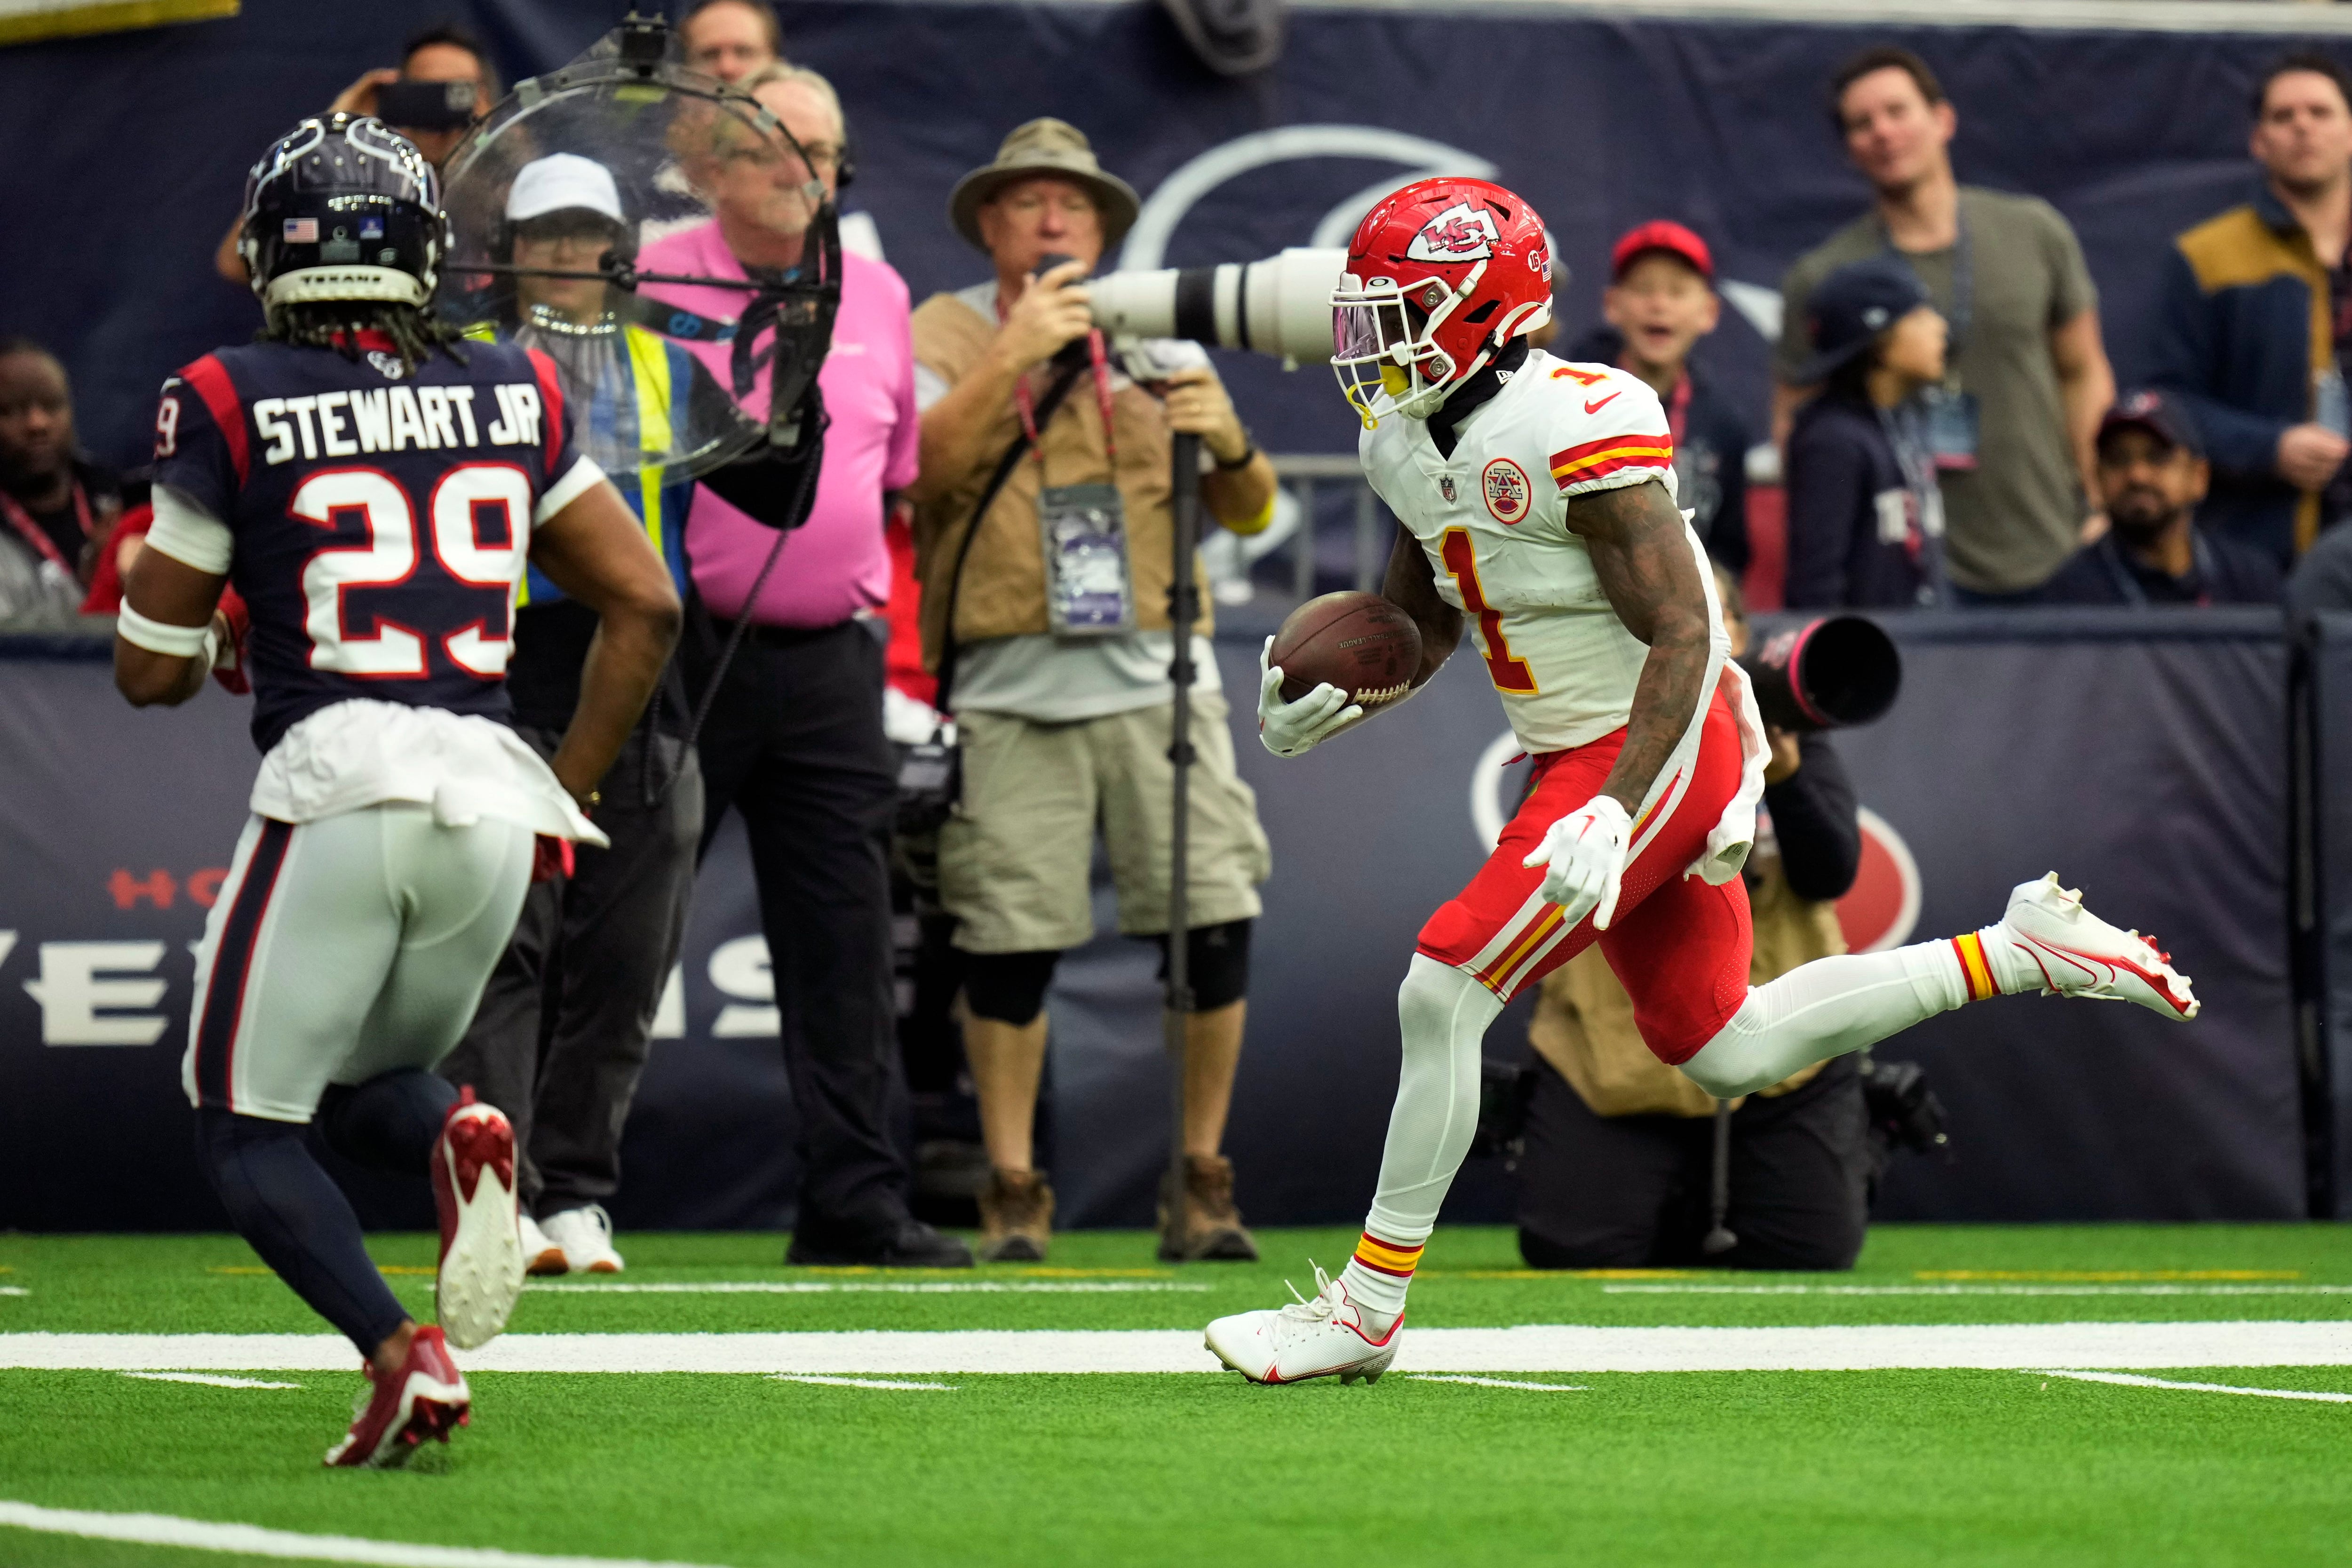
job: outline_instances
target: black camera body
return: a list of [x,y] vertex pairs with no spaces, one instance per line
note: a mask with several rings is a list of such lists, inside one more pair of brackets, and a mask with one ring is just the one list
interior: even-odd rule
[[385,84],[377,89],[375,117],[396,130],[445,131],[461,129],[473,123],[477,103],[477,85],[469,81],[419,81],[404,79]]

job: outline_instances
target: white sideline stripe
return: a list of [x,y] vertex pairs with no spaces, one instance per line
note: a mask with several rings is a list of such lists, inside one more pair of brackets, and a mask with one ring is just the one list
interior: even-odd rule
[[1510,1389],[1549,1392],[1589,1392],[1584,1386],[1507,1380],[1461,1374],[1410,1373],[1411,1380]]
[[898,1391],[954,1391],[954,1385],[925,1382],[913,1382],[786,1373],[771,1374],[773,1380],[801,1384]]
[[220,1374],[183,1372],[126,1371],[121,1375],[134,1379],[221,1387],[290,1390],[299,1389],[301,1384],[294,1383],[250,1379]]
[[2331,1295],[2352,1295],[2352,1284],[1932,1284],[1905,1285],[1612,1283],[1601,1286],[1603,1294],[1906,1297],[2200,1297]]
[[[2121,1370],[2352,1364],[2352,1321],[2222,1321],[1738,1327],[1523,1326],[1509,1328],[1416,1330],[1406,1336],[1396,1368],[1404,1373],[1616,1373],[1937,1369],[2034,1370],[2053,1366]],[[1136,1373],[1220,1371],[1196,1329],[1156,1331],[1002,1331],[721,1333],[509,1334],[457,1360],[468,1373]],[[0,1368],[90,1370],[349,1371],[354,1358],[344,1338],[317,1335],[0,1333]]]
[[28,1296],[30,1292],[26,1288],[17,1287],[0,1287],[0,1296],[17,1297]]
[[1096,1294],[1207,1292],[1217,1288],[1204,1283],[1176,1281],[1035,1281],[898,1282],[770,1281],[737,1282],[635,1282],[556,1284],[526,1283],[523,1289],[551,1294],[821,1294],[842,1293],[950,1294]]
[[300,1561],[371,1564],[384,1568],[694,1568],[698,1565],[611,1558],[543,1555],[487,1548],[455,1547],[291,1532],[247,1524],[216,1522],[150,1513],[114,1513],[50,1509],[0,1500],[0,1524],[47,1533]]
[[2352,1404],[2352,1393],[2286,1390],[2167,1380],[2123,1373],[2060,1370],[2042,1370],[2039,1375],[2104,1384],[2315,1402]]

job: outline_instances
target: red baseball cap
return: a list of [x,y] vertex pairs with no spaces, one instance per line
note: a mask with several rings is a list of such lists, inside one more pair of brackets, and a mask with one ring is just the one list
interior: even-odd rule
[[1644,223],[1629,231],[1617,241],[1612,252],[1612,281],[1621,279],[1634,259],[1649,251],[1665,251],[1686,262],[1711,284],[1715,275],[1711,253],[1706,242],[1693,230],[1674,221],[1662,219]]

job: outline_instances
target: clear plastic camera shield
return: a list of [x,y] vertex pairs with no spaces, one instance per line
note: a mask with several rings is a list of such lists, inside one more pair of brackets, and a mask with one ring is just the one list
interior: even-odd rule
[[749,451],[767,429],[769,376],[778,357],[778,312],[765,310],[739,353],[737,324],[761,300],[731,268],[725,278],[694,257],[725,253],[719,216],[806,230],[804,273],[831,266],[837,300],[837,251],[817,242],[834,215],[800,148],[773,115],[751,98],[667,60],[632,59],[623,29],[560,70],[520,83],[449,159],[443,188],[452,240],[435,308],[476,336],[514,341],[544,352],[558,368],[582,449],[625,487],[675,482],[704,473]]

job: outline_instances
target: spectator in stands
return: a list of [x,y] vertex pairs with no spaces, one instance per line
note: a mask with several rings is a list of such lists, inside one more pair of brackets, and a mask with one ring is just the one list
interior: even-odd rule
[[2278,604],[2282,594],[2281,574],[2266,552],[2195,523],[2193,514],[2207,492],[2210,470],[2199,430],[2180,399],[2160,392],[2141,390],[2121,400],[2105,417],[2098,436],[2099,481],[2111,530],[2080,552],[2044,585],[2045,603],[2144,606],[2154,605]]
[[[1764,1269],[1850,1268],[1864,1241],[1873,1162],[1857,1059],[1842,1056],[1741,1100],[1720,1103],[1643,1045],[1631,1001],[1597,946],[1545,978],[1528,1034],[1538,1054],[1518,1165],[1520,1251],[1530,1267],[1550,1268],[1644,1268],[1697,1263]],[[1762,984],[1809,961],[1846,951],[1833,905],[1854,883],[1863,845],[1854,788],[1828,735],[1773,731],[1757,842],[1744,872],[1754,922],[1750,983]],[[1748,636],[1738,586],[1718,565],[1717,577],[1735,654]],[[1710,1231],[1727,1226],[1737,1244],[1710,1254],[1705,1244]]]
[[1857,55],[1833,78],[1832,122],[1854,164],[1874,188],[1874,207],[1800,259],[1783,281],[1784,325],[1776,364],[1775,438],[1785,438],[1815,349],[1803,307],[1823,278],[1842,264],[1885,254],[1916,270],[1951,328],[1948,378],[1931,393],[1927,435],[1942,477],[1949,531],[1948,561],[1956,603],[1997,605],[2036,590],[2099,524],[2086,514],[2085,498],[2095,494],[2092,437],[2115,386],[2102,342],[2095,291],[2072,228],[2047,202],[1956,184],[1948,154],[1957,118],[1930,68],[1909,50],[1880,47]]
[[[1033,1161],[1033,1114],[1046,1044],[1045,994],[1059,954],[1094,934],[1087,872],[1097,826],[1103,827],[1125,934],[1167,942],[1172,640],[1165,611],[1171,572],[1171,435],[1202,437],[1205,511],[1234,528],[1255,532],[1271,521],[1276,478],[1205,362],[1175,371],[1156,394],[1122,375],[1091,326],[1082,279],[1132,225],[1139,204],[1129,185],[1102,171],[1085,135],[1060,121],[1041,118],[1007,135],[994,162],[964,176],[950,201],[952,226],[990,258],[993,275],[970,288],[929,299],[914,317],[923,414],[921,476],[914,490],[926,648],[961,729],[962,803],[939,836],[941,895],[966,957],[967,1045],[992,1174],[981,1200],[986,1258],[1042,1258],[1048,1244],[1053,1193]],[[1205,637],[1196,638],[1188,959],[1195,996],[1184,1061],[1185,1192],[1164,1193],[1181,1258],[1255,1258],[1220,1146],[1244,1027],[1248,935],[1270,857],[1250,788],[1237,777],[1214,657]],[[1041,523],[1056,541],[1053,557],[1041,550]],[[1081,551],[1094,572],[1064,568]]]
[[1822,390],[1799,409],[1786,459],[1788,558],[1783,600],[1791,607],[1912,607],[1948,605],[1943,501],[1914,394],[1941,379],[1946,364],[1946,327],[1916,274],[1895,258],[1877,257],[1851,263],[1830,274],[1806,300],[1807,335],[1817,348],[1802,373]]
[[2155,383],[2182,396],[2203,435],[2217,476],[2200,514],[2207,530],[2265,550],[2283,571],[2325,526],[2352,510],[2351,410],[2347,410],[2344,366],[2352,329],[2352,78],[2326,54],[2291,53],[2270,68],[2255,89],[2250,151],[2263,173],[2251,200],[2179,235],[2169,256],[2152,353]]
[[782,61],[782,30],[777,13],[766,0],[697,0],[683,12],[677,29],[688,65],[726,83],[738,83],[755,72]]
[[90,461],[79,451],[69,382],[61,361],[32,339],[0,338],[0,619],[24,626],[63,624],[78,614],[88,585],[124,504],[121,481],[113,471]]
[[[915,480],[919,441],[906,286],[886,264],[845,254],[840,308],[818,383],[830,417],[813,511],[802,527],[781,536],[704,489],[695,498],[686,533],[704,633],[682,639],[688,686],[700,692],[712,681],[718,650],[740,619],[751,626],[717,693],[699,745],[706,794],[704,847],[731,806],[747,828],[799,1126],[803,1177],[790,1262],[938,1267],[969,1266],[970,1250],[910,1216],[906,1162],[892,1131],[898,1104],[887,836],[896,801],[896,761],[882,727],[884,673],[881,614],[890,581],[883,523],[895,492]],[[789,269],[801,262],[814,208],[803,194],[813,176],[831,191],[839,171],[844,123],[835,89],[817,73],[777,63],[751,73],[739,85],[776,115],[807,155],[805,163],[777,142],[746,142],[735,119],[714,120],[712,140],[680,159],[686,178],[712,200],[715,220],[647,245],[640,260],[646,270],[748,279],[750,268]],[[743,294],[722,287],[648,285],[646,293],[718,319],[737,315]],[[696,350],[725,385],[731,347],[717,343]],[[765,419],[765,372],[745,406]]]
[[1695,342],[1716,330],[1721,309],[1710,250],[1699,236],[1681,224],[1662,220],[1642,224],[1620,237],[1612,252],[1612,281],[1601,300],[1605,322],[1568,349],[1563,358],[1612,364],[1633,372],[1654,389],[1666,409],[1675,452],[1679,499],[1711,556],[1738,574],[1745,571],[1749,555],[1746,520],[1745,455],[1750,441],[1748,426],[1735,405],[1689,363]]
[[[368,115],[377,113],[379,89],[394,81],[471,83],[474,89],[472,116],[476,121],[486,115],[500,95],[499,78],[486,47],[473,32],[454,23],[443,23],[414,35],[404,47],[400,67],[370,69],[342,90],[329,106],[327,111]],[[467,126],[397,126],[438,169],[464,137]],[[248,284],[249,273],[236,246],[242,221],[241,214],[215,249],[215,270],[223,279],[242,286]]]
[[[466,1036],[435,1070],[508,1114],[519,1152],[516,1180],[525,1267],[535,1275],[622,1270],[605,1204],[619,1188],[621,1136],[647,1056],[658,1003],[680,944],[703,816],[701,772],[682,740],[687,707],[673,667],[609,772],[594,817],[610,844],[579,846],[567,871],[533,883]],[[608,286],[598,279],[516,276],[496,318],[467,335],[507,337],[546,352],[561,377],[582,449],[612,477],[670,570],[682,598],[688,591],[680,532],[694,494],[691,480],[670,479],[674,431],[694,424],[690,412],[703,371],[684,349],[641,326],[609,321]],[[635,234],[606,166],[573,153],[554,153],[523,165],[510,185],[503,213],[515,264],[551,269],[584,268]],[[517,731],[527,742],[551,759],[575,709],[598,617],[535,568],[528,571],[511,622],[512,653],[505,671]]]
[[2303,555],[2286,583],[2285,598],[2292,618],[2302,619],[2320,611],[2352,611],[2352,528],[2338,528],[2323,534],[2315,544]]

